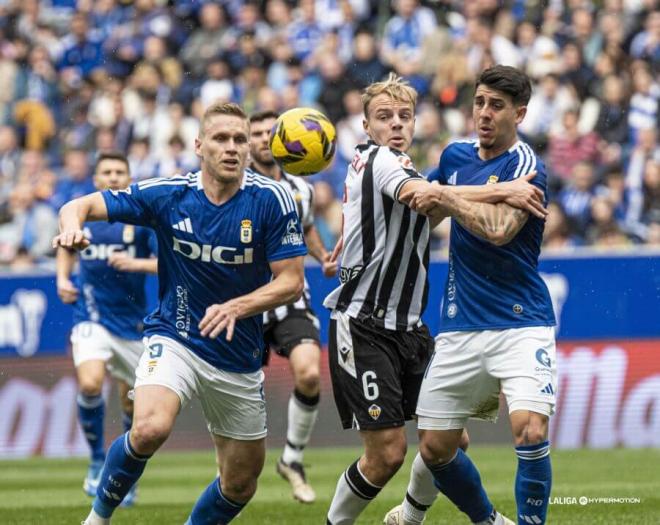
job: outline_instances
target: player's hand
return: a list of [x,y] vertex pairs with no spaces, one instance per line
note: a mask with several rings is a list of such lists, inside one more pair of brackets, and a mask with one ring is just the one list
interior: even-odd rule
[[54,237],[52,241],[52,248],[56,249],[59,247],[70,249],[80,250],[84,249],[90,245],[90,240],[85,237],[83,230],[79,229],[75,230],[67,230]]
[[336,260],[332,260],[332,254],[326,253],[323,258],[322,263],[322,271],[324,276],[329,278],[334,277],[337,273],[338,268],[338,264]]
[[226,341],[232,341],[236,321],[239,316],[239,309],[238,304],[234,301],[229,301],[222,304],[215,304],[208,307],[203,318],[200,322],[198,326],[203,337],[208,337],[212,339],[217,338],[226,328]]
[[330,256],[329,261],[334,263],[335,262],[336,262],[339,256],[343,250],[343,232],[342,234],[338,240]]
[[119,271],[130,272],[138,271],[134,257],[129,256],[127,252],[114,252],[110,254],[108,260],[108,264],[112,267]]
[[443,188],[439,185],[433,184],[422,190],[417,191],[410,203],[410,208],[417,213],[428,216],[439,206],[441,206]]
[[515,208],[524,210],[541,219],[545,219],[548,213],[543,204],[544,198],[544,192],[540,189],[529,182],[536,176],[536,172],[532,172],[513,181],[501,183],[507,186],[507,195],[503,202]]
[[70,304],[75,303],[78,297],[78,290],[69,279],[57,279],[57,291],[58,295],[62,302],[66,304]]

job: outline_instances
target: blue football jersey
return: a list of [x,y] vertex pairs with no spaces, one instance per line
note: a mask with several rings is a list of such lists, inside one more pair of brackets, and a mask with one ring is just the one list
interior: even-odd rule
[[79,253],[80,269],[76,280],[79,294],[74,311],[74,323],[85,321],[93,321],[101,324],[110,332],[125,339],[138,340],[142,338],[143,320],[146,314],[145,273],[140,273],[119,271],[108,265],[108,257],[114,252],[126,251],[131,257],[148,258],[157,251],[155,238],[150,229],[118,223],[114,224],[91,222],[84,225],[84,231],[91,244]]
[[[533,326],[554,326],[555,320],[548,290],[537,269],[544,225],[544,221],[530,215],[527,222],[511,242],[503,246],[497,246],[474,235],[453,219],[450,240],[448,277],[441,306],[440,332],[515,328]],[[478,156],[478,143],[473,141],[451,143],[444,151],[441,157],[438,170],[431,173],[429,178],[442,184],[461,185],[478,185],[509,181],[536,170],[537,174],[532,183],[544,191],[547,200],[547,174],[543,163],[526,143],[520,141],[496,158],[485,161]]]
[[224,332],[215,339],[200,336],[198,325],[208,307],[247,294],[268,283],[272,277],[268,263],[307,254],[295,204],[289,193],[278,183],[247,170],[241,188],[230,200],[221,205],[212,204],[203,192],[201,172],[164,179],[148,179],[132,185],[127,190],[103,192],[110,220],[151,226],[156,232],[159,250],[159,307],[145,319],[145,335],[159,334],[176,339],[200,357],[217,368],[234,372],[253,372],[261,367],[263,347],[262,318],[261,314],[237,321],[232,341],[227,343]]

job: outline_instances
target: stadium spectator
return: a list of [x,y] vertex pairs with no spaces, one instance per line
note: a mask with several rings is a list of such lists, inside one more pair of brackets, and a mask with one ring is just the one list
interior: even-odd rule
[[356,33],[353,43],[353,57],[348,67],[348,74],[355,84],[361,89],[383,77],[387,71],[387,67],[383,64],[378,56],[377,49],[377,43],[372,33],[366,30],[361,30]]
[[[321,69],[326,56],[333,55],[326,69],[336,69],[336,58],[345,65],[338,82],[358,89],[382,79],[391,67],[407,76],[421,90],[420,109],[432,104],[437,108],[442,125],[452,137],[469,138],[475,135],[469,118],[474,74],[488,63],[518,63],[533,79],[533,95],[520,131],[546,161],[556,195],[576,161],[586,160],[594,166],[596,177],[623,165],[627,179],[639,181],[632,188],[628,182],[621,202],[613,204],[620,227],[633,242],[645,242],[657,219],[643,219],[650,186],[641,183],[644,162],[639,160],[638,144],[645,129],[658,129],[660,14],[652,2],[552,3],[547,4],[515,2],[510,6],[493,0],[461,3],[400,0],[391,3],[343,0],[169,2],[158,0],[83,2],[5,2],[0,12],[0,125],[13,129],[16,145],[8,158],[0,146],[0,207],[20,179],[2,159],[26,157],[28,166],[34,159],[31,151],[40,151],[43,164],[60,173],[66,149],[83,149],[90,158],[99,150],[116,149],[131,155],[136,178],[153,176],[170,149],[169,141],[177,134],[183,139],[185,156],[191,155],[199,110],[217,98],[242,103],[248,108],[283,110],[297,106],[322,106],[336,121],[339,142],[353,141],[361,129],[358,120],[345,127],[345,88],[329,93]],[[340,154],[329,170],[313,179],[329,182],[338,198],[349,159]],[[430,144],[420,170],[431,167],[443,144]],[[578,113],[577,125],[564,133],[562,119],[566,111]]]
[[386,23],[382,42],[381,57],[384,63],[390,65],[399,74],[405,77],[420,94],[425,94],[428,90],[428,80],[420,74],[422,65],[421,60],[421,52],[424,38],[433,32],[437,25],[435,14],[429,8],[420,6],[418,0],[398,0],[394,3],[396,14]]
[[558,194],[558,201],[562,207],[570,223],[572,233],[578,235],[584,235],[591,220],[591,201],[594,194],[595,182],[592,164],[584,161],[580,161],[572,168],[570,179],[565,188]]
[[199,19],[200,27],[192,32],[179,52],[178,56],[182,60],[186,71],[196,78],[202,78],[210,62],[222,53],[224,45],[224,35],[227,29],[226,14],[221,4],[210,2],[202,6],[199,13]]
[[21,182],[12,191],[9,201],[9,209],[10,221],[0,226],[0,258],[5,263],[11,263],[15,257],[27,254],[33,262],[46,255],[52,255],[52,248],[50,244],[50,239],[57,230],[57,216],[49,205],[36,199],[31,185],[26,182]]
[[576,246],[577,242],[570,233],[570,227],[566,215],[560,205],[556,202],[552,202],[548,204],[547,209],[549,213],[546,219],[543,237],[543,243],[542,245],[544,250],[561,250],[570,249]]
[[569,179],[574,168],[579,162],[593,164],[598,161],[598,136],[594,133],[581,133],[578,128],[578,112],[573,109],[564,113],[562,121],[563,129],[550,134],[548,149],[548,163],[551,175],[565,182]]

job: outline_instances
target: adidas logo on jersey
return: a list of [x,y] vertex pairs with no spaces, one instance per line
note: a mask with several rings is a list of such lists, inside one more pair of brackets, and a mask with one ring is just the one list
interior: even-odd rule
[[193,233],[193,230],[191,222],[189,218],[185,218],[185,219],[174,224],[172,226],[173,229],[189,233]]
[[546,385],[540,392],[545,394],[554,395],[555,392],[553,387],[550,383]]

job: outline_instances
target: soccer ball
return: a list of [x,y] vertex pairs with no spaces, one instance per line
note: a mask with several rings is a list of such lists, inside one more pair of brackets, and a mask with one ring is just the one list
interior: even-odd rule
[[274,159],[285,172],[293,175],[306,176],[320,172],[329,165],[335,152],[336,144],[336,132],[334,126],[324,114],[317,110],[303,107],[289,110],[282,114],[277,120],[271,132],[270,149]]

